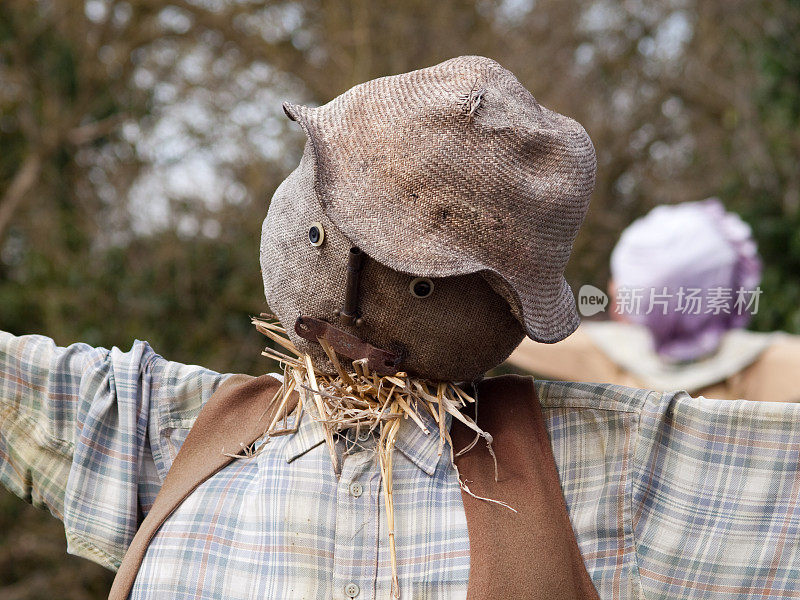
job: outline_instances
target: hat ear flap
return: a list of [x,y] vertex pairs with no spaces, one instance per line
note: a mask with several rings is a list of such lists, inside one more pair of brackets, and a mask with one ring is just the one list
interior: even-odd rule
[[324,205],[322,192],[324,188],[321,186],[320,179],[322,178],[325,166],[322,162],[324,158],[324,153],[321,153],[317,150],[322,142],[322,135],[314,114],[318,109],[307,107],[302,105],[285,102],[281,105],[285,113],[289,119],[298,123],[302,128],[307,138],[306,152],[310,152],[310,156],[313,160],[314,170],[314,186],[320,204]]
[[287,102],[283,102],[282,107],[284,112],[288,118],[292,121],[298,121],[299,108],[304,108],[299,105],[294,104]]
[[293,104],[285,101],[282,105],[283,110],[287,117],[292,121],[299,123],[310,140],[313,142],[317,136],[314,125],[314,112],[318,109],[297,104]]

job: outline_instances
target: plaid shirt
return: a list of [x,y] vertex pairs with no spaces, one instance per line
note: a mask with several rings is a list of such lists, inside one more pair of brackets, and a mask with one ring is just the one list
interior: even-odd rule
[[[536,382],[570,516],[588,570],[602,598],[800,598],[800,405],[691,398],[683,392],[660,393],[599,384]],[[226,376],[164,360],[140,341],[127,353],[78,344],[62,349],[40,336],[14,337],[0,332],[0,478],[12,491],[63,518],[70,551],[116,569],[199,409]],[[378,472],[369,440],[341,440],[349,448],[340,480],[334,477],[318,424],[304,417],[296,434],[271,440],[256,459],[236,461],[199,487],[163,526],[146,555],[132,597],[217,598],[388,598],[390,569]],[[465,598],[469,571],[469,543],[459,487],[451,468],[436,454],[436,439],[403,425],[395,454],[394,488],[400,587],[404,598]]]

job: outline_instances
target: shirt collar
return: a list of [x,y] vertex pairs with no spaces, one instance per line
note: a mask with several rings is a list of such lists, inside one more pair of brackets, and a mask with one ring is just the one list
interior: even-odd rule
[[[409,418],[402,421],[394,446],[414,464],[431,477],[435,472],[439,461],[450,456],[449,447],[444,445],[441,457],[438,452],[439,444],[439,427],[435,420],[427,413],[423,412],[417,414],[425,424],[429,432],[427,434],[415,423]],[[445,415],[445,425],[449,430],[450,422],[450,415]]]
[[[304,411],[297,431],[293,434],[291,434],[285,448],[285,456],[288,463],[292,462],[319,445],[325,442],[324,427]],[[294,427],[297,416],[297,411],[289,417],[289,427]]]
[[[435,472],[439,462],[444,457],[449,460],[449,447],[445,446],[441,457],[438,452],[439,440],[439,430],[438,425],[431,415],[420,411],[419,416],[428,430],[427,434],[414,422],[410,419],[403,419],[400,426],[395,443],[395,448],[399,451],[414,464],[431,477]],[[286,462],[292,462],[319,445],[323,443],[325,439],[323,426],[308,414],[303,414],[297,432],[291,434],[285,448]],[[294,426],[295,415],[289,417],[288,426]],[[450,415],[445,415],[446,425],[449,429],[451,419]]]

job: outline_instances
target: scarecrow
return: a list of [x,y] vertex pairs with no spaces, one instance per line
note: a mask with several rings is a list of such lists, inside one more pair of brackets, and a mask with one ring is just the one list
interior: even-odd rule
[[548,378],[601,381],[656,390],[682,389],[694,395],[725,399],[800,402],[800,338],[781,332],[762,333],[745,330],[751,315],[758,312],[762,266],[751,229],[736,213],[728,212],[717,198],[659,206],[625,228],[611,255],[608,294],[613,299],[606,310],[610,320],[584,322],[570,337],[556,344],[544,345],[526,338],[507,361],[532,373]]
[[266,297],[272,312],[253,321],[275,344],[265,352],[283,364],[283,373],[256,377],[225,375],[164,360],[139,341],[129,353],[77,345],[58,349],[45,337],[0,335],[3,482],[63,518],[70,551],[118,569],[111,598],[425,598],[430,599],[712,597],[792,597],[800,581],[798,545],[791,541],[800,529],[800,407],[713,401],[606,385],[541,382],[515,375],[484,379],[482,375],[505,359],[524,336],[549,344],[567,337],[579,322],[563,270],[593,187],[596,156],[582,126],[541,106],[511,73],[487,58],[461,57],[421,71],[366,82],[319,108],[284,105],[309,138],[300,165],[276,191],[262,229],[261,258]]

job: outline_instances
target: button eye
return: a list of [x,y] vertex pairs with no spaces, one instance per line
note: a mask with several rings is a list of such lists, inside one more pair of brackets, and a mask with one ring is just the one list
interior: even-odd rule
[[432,280],[428,278],[419,277],[412,280],[409,285],[409,290],[412,296],[419,298],[426,298],[432,294],[434,287]]
[[321,223],[317,222],[313,222],[310,226],[308,232],[308,239],[312,246],[318,247],[322,245],[325,236],[323,227]]

